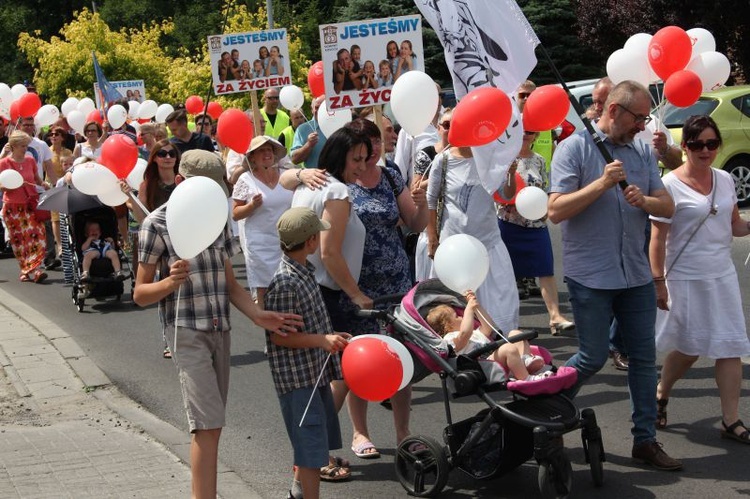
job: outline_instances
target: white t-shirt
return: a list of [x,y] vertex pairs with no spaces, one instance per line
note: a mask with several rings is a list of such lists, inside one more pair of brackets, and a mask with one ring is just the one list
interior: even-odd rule
[[[490,339],[483,333],[479,329],[475,329],[472,334],[467,344],[461,350],[455,350],[457,354],[467,354],[481,347],[490,343]],[[459,331],[455,331],[445,334],[444,340],[455,348],[455,340],[459,337],[460,333]]]
[[51,161],[53,156],[51,149],[44,141],[36,137],[32,137],[32,140],[29,144],[29,148],[34,150],[37,154],[32,154],[37,163],[37,168],[40,178],[44,179],[44,163],[47,161]]
[[[366,231],[364,226],[351,205],[351,200],[347,186],[332,176],[328,175],[328,182],[323,188],[312,190],[302,184],[295,191],[292,202],[292,208],[301,206],[310,208],[316,213],[318,217],[322,217],[326,202],[330,200],[347,200],[351,206],[341,250],[342,254],[354,281],[358,281],[360,276]],[[315,276],[318,283],[331,289],[337,290],[341,289],[324,267],[320,255],[320,248],[315,253],[307,258],[316,267]],[[342,230],[334,227],[330,230]]]

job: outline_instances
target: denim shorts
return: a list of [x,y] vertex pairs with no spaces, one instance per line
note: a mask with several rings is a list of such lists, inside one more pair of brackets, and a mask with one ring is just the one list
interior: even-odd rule
[[294,464],[303,468],[319,468],[329,464],[329,451],[341,448],[342,444],[338,416],[336,412],[331,390],[329,386],[323,386],[316,390],[302,426],[300,426],[300,421],[313,391],[312,387],[296,389],[279,396],[280,405],[286,427],[294,452]]

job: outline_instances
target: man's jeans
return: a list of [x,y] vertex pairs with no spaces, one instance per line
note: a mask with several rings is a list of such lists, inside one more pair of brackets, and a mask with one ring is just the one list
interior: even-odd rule
[[655,440],[656,400],[656,386],[657,382],[655,340],[656,297],[653,283],[632,288],[609,290],[592,289],[566,278],[579,341],[579,351],[567,361],[566,365],[574,367],[578,372],[578,382],[565,394],[574,397],[582,385],[606,364],[609,354],[609,332],[612,315],[617,320],[625,348],[629,355],[628,383],[630,394],[633,428],[634,444]]

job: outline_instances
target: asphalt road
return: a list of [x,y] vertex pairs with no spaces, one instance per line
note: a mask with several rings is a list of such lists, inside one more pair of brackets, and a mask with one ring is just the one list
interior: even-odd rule
[[[750,447],[719,438],[719,404],[711,362],[701,361],[675,389],[669,407],[670,428],[658,434],[668,453],[684,460],[685,471],[675,473],[655,472],[630,462],[629,407],[625,375],[608,365],[582,391],[576,401],[579,407],[595,407],[607,453],[604,488],[594,488],[577,433],[566,436],[565,443],[573,465],[574,485],[572,497],[601,498],[636,498],[737,497],[750,495],[747,471]],[[133,305],[126,293],[121,303],[88,301],[83,313],[78,313],[70,298],[70,288],[62,285],[62,272],[53,272],[45,285],[19,283],[15,259],[0,260],[0,285],[35,307],[70,333],[120,390],[162,419],[180,428],[186,427],[178,382],[172,362],[162,359],[163,344],[155,306],[143,310]],[[262,333],[234,310],[231,383],[227,422],[221,441],[221,459],[265,498],[284,498],[291,478],[291,450],[280,416],[278,404],[264,355]],[[323,484],[323,497],[371,498],[404,497],[405,492],[397,481],[393,469],[395,439],[390,412],[376,404],[370,405],[370,435],[382,454],[381,460],[358,460],[348,448],[351,430],[347,415],[341,414],[344,449],[340,454],[353,462],[353,479],[347,483]],[[531,461],[506,476],[490,481],[476,481],[454,470],[441,498],[487,497],[538,498],[537,466]],[[412,431],[441,440],[446,421],[438,377],[433,375],[414,387]],[[546,332],[546,313],[540,297],[521,302],[522,327],[538,327],[541,333],[537,343],[546,347],[558,361],[564,361],[577,349],[575,336],[553,337]],[[749,270],[744,264],[750,245],[750,239],[734,241],[733,254],[743,290],[746,318],[750,301]],[[451,401],[454,420],[470,417],[487,405],[476,400]],[[745,380],[740,413],[750,420],[749,389]],[[572,319],[567,302],[567,294],[558,272],[562,309]],[[237,259],[236,274],[244,276],[244,266]],[[745,364],[744,379],[750,378],[750,366]],[[557,246],[558,230],[552,227],[553,240]]]

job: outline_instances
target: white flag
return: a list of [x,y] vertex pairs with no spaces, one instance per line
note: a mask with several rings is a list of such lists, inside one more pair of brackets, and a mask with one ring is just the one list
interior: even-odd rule
[[514,160],[521,148],[523,132],[522,121],[516,105],[514,95],[519,85],[526,80],[536,64],[535,48],[540,42],[515,0],[415,0],[416,5],[437,34],[444,48],[447,65],[452,75],[454,91],[459,100],[475,88],[490,86],[499,88],[508,94],[514,104],[510,123],[506,131],[495,141],[485,146],[472,148],[482,183],[489,193],[493,193],[502,184],[508,164]]

